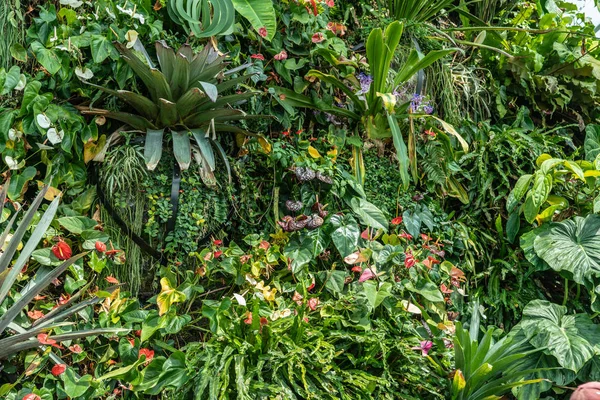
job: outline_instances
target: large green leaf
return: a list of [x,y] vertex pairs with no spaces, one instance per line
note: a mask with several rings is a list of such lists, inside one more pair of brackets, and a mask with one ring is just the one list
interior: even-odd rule
[[565,368],[577,372],[595,355],[594,346],[600,345],[600,326],[593,323],[587,314],[567,315],[567,308],[542,300],[534,300],[524,308],[522,321],[517,326],[528,337],[531,344],[537,348],[544,348],[557,359],[560,365]]
[[353,210],[359,217],[362,223],[368,226],[377,229],[388,230],[388,223],[387,219],[381,210],[373,204],[362,198],[352,198],[351,202],[351,206]]
[[40,43],[35,40],[31,45],[31,49],[35,56],[37,60],[52,76],[59,71],[61,67],[61,63],[60,59],[54,51],[46,48]]
[[584,144],[585,156],[586,160],[593,162],[600,153],[600,125],[591,124],[586,127],[586,135]]
[[584,284],[593,280],[593,277],[600,274],[600,215],[590,215],[586,218],[578,217],[558,223],[551,223],[550,228],[541,232],[534,240],[534,249],[536,254],[556,271],[569,271],[577,283]]
[[267,36],[264,38],[271,42],[276,32],[276,19],[275,12],[272,1],[258,0],[232,0],[235,10],[250,22],[255,30],[259,31],[261,28],[265,28],[267,32]]
[[330,223],[336,228],[331,237],[334,244],[342,257],[345,257],[355,251],[360,237],[360,229],[355,219],[350,215],[341,216],[339,215],[335,215],[331,217]]

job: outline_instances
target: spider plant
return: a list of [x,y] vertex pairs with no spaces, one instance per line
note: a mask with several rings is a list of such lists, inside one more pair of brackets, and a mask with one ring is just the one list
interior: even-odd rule
[[387,8],[391,17],[397,20],[405,20],[413,22],[424,22],[432,19],[441,13],[443,9],[453,4],[453,0],[379,0],[378,3],[383,7]]
[[[125,123],[145,134],[144,156],[148,170],[154,170],[161,159],[165,135],[169,135],[172,142],[175,159],[182,170],[188,169],[192,161],[192,154],[199,165],[203,179],[214,180],[215,162],[215,153],[213,146],[222,157],[229,171],[229,165],[223,148],[216,139],[219,132],[249,133],[227,123],[250,117],[244,112],[230,107],[246,100],[256,94],[252,91],[240,94],[222,95],[227,91],[248,78],[248,76],[231,78],[231,74],[244,70],[246,65],[227,71],[225,57],[208,45],[201,52],[195,53],[187,43],[175,51],[163,41],[157,41],[156,52],[160,69],[156,68],[150,58],[145,54],[142,59],[131,49],[120,43],[114,44],[126,62],[146,86],[149,97],[131,91],[110,89],[96,85],[91,85],[111,95],[117,96],[131,106],[138,114],[83,107],[78,107],[82,113],[108,117]],[[195,146],[191,144],[190,137],[195,141]]]
[[[16,255],[20,244],[42,202],[48,189],[47,185],[38,194],[14,231],[10,234],[20,212],[15,212],[0,236],[0,243],[4,243],[10,237],[4,251],[0,255],[0,304],[5,303],[6,307],[0,308],[0,359],[4,359],[21,351],[37,347],[45,347],[35,337],[40,334],[59,326],[69,325],[67,319],[87,307],[100,301],[102,299],[95,297],[76,304],[76,300],[82,296],[86,288],[82,289],[69,300],[29,326],[21,325],[14,321],[25,309],[30,301],[49,285],[53,280],[57,278],[70,266],[87,254],[81,253],[70,258],[59,266],[49,271],[39,271],[36,275],[21,291],[17,296],[11,298],[10,293],[16,280],[50,225],[57,211],[60,197],[55,198],[40,218],[27,241],[18,255]],[[127,330],[121,329],[92,329],[55,335],[51,337],[56,343],[106,333],[113,333]],[[2,213],[9,183],[7,181],[0,193],[0,216]],[[53,360],[59,359],[54,356]]]

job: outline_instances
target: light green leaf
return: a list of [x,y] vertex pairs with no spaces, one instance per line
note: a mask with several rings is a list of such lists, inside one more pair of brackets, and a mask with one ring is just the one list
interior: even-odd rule
[[267,31],[266,40],[271,41],[273,38],[277,29],[276,24],[276,16],[272,1],[258,0],[232,0],[235,10],[250,22],[256,31],[264,27]]

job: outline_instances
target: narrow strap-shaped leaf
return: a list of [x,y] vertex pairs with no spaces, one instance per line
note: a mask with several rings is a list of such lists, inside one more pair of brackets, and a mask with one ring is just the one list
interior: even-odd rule
[[185,126],[192,127],[200,126],[209,122],[212,120],[215,120],[215,122],[223,122],[239,120],[250,117],[246,113],[240,110],[230,109],[219,109],[221,110],[204,111],[192,114],[187,118],[184,121]]
[[228,175],[228,181],[230,185],[232,182],[232,178],[231,167],[225,151],[219,142],[212,140],[211,139],[211,143],[216,147],[220,154],[225,164]]
[[102,91],[120,98],[131,105],[132,107],[146,118],[150,120],[155,119],[158,112],[158,109],[155,103],[151,100],[142,95],[130,91],[122,90],[114,90],[97,85],[87,82],[85,83]]
[[386,111],[388,120],[392,134],[394,146],[396,150],[396,154],[400,165],[400,174],[404,189],[408,189],[410,181],[408,170],[408,166],[410,161],[408,155],[408,151],[406,145],[404,141],[397,121],[395,117]]
[[170,88],[172,92],[173,99],[176,100],[180,98],[182,94],[186,92],[189,84],[190,64],[193,54],[191,50],[185,54],[178,52],[176,56],[172,75],[170,81],[169,79]]
[[209,140],[206,136],[206,131],[199,129],[193,129],[189,131],[191,131],[194,138],[198,146],[203,159],[205,159],[209,167],[211,172],[215,172],[215,158],[213,149],[210,145]]
[[175,53],[172,48],[167,45],[164,40],[160,40],[155,43],[156,52],[160,67],[161,71],[165,76],[166,80],[170,82],[172,78],[174,68],[175,60]]
[[[60,342],[104,334],[111,334],[128,331],[128,329],[118,328],[103,328],[99,329],[95,329],[56,335],[50,338],[60,343]],[[7,348],[0,347],[0,359],[3,359],[13,354],[26,350],[37,347],[42,345],[35,339],[29,339],[29,340]]]
[[179,165],[181,170],[187,170],[191,162],[191,148],[189,135],[187,131],[178,131],[180,132],[172,131],[173,145],[173,149],[175,158]]
[[196,110],[201,111],[211,109],[216,109],[221,108],[227,105],[233,106],[234,105],[238,105],[244,103],[248,99],[260,94],[259,92],[245,92],[247,93],[229,95],[218,98],[215,102],[211,102],[206,100],[199,104]]
[[158,164],[160,160],[162,155],[163,143],[163,135],[164,129],[156,130],[152,129],[148,129],[146,132],[145,144],[144,149],[144,157],[148,170],[154,170]]
[[72,257],[56,268],[46,276],[44,280],[40,282],[33,287],[24,295],[12,305],[0,319],[0,334],[4,331],[8,325],[23,309],[31,300],[51,283],[55,279],[63,273],[67,268],[87,254],[88,253],[82,253]]
[[[4,205],[6,200],[8,189],[10,182],[10,176],[4,183],[4,184],[1,191],[0,192],[0,217],[2,214],[4,209]],[[3,241],[0,243],[4,243]]]
[[201,104],[205,103],[215,104],[210,102],[205,93],[197,87],[193,87],[180,97],[176,104],[177,110],[181,118],[184,119],[194,112],[200,111]]
[[[10,233],[11,229],[20,213],[21,210],[19,209],[12,216],[4,230],[0,236],[0,243],[4,244],[5,243],[7,238]],[[1,260],[2,256],[0,256]]]
[[200,81],[199,83],[203,90],[206,94],[208,97],[213,103],[216,102],[218,95],[218,90],[216,86],[214,84],[206,82]]
[[[9,265],[21,241],[41,203],[49,187],[45,186],[39,193],[34,200],[26,213],[20,223],[12,237],[12,238],[7,247],[0,256],[0,273],[2,273]],[[4,300],[0,300],[0,304]]]
[[[0,305],[8,294],[10,289],[33,252],[46,233],[47,230],[53,220],[58,208],[60,198],[58,195],[52,202],[40,219],[29,239],[23,248],[19,256],[15,262],[0,288]],[[15,238],[13,235],[13,241]]]
[[156,129],[156,126],[152,122],[145,118],[138,115],[122,112],[118,112],[101,109],[92,109],[85,107],[78,106],[77,108],[82,114],[87,115],[98,115],[102,116],[123,122],[129,125],[135,129],[141,130],[152,129]]
[[311,70],[305,75],[309,77],[314,77],[331,85],[345,93],[352,101],[355,108],[359,110],[364,111],[365,107],[364,101],[360,100],[353,90],[350,89],[347,85],[342,82],[335,76],[323,73],[317,70]]

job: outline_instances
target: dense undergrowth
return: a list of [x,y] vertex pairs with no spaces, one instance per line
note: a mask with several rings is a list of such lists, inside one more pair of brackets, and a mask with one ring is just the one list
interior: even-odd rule
[[593,24],[570,2],[342,0],[8,0],[0,5],[0,174],[0,398],[12,400],[91,399],[457,399],[567,399],[578,384],[600,379],[600,123],[600,48]]

